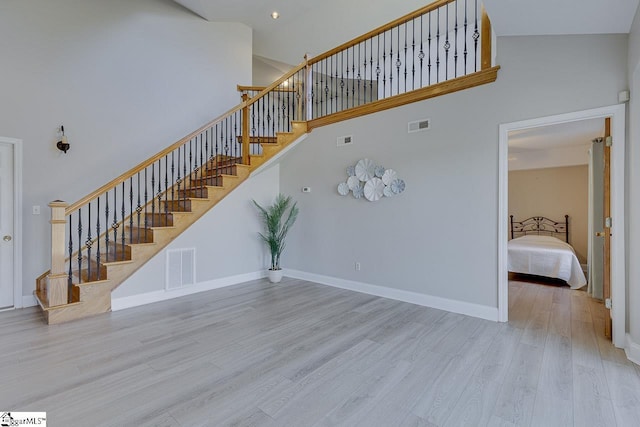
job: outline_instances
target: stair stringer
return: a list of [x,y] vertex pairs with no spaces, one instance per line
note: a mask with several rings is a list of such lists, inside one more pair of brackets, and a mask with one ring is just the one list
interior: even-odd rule
[[[207,198],[191,198],[191,212],[172,212],[173,225],[164,227],[152,227],[154,243],[130,243],[131,251],[131,260],[103,263],[107,271],[105,280],[74,284],[73,289],[79,296],[80,301],[53,307],[48,307],[45,299],[34,290],[34,295],[43,311],[48,324],[62,323],[111,311],[111,293],[129,277],[159,253],[183,232],[198,220],[248,178],[273,163],[272,158],[279,158],[282,152],[286,152],[306,138],[306,122],[293,122],[291,132],[277,134],[277,143],[263,144],[263,155],[250,155],[250,165],[237,164],[237,175],[223,175],[222,186],[207,186]],[[41,289],[40,282],[47,279],[44,275],[37,279],[37,289]]]

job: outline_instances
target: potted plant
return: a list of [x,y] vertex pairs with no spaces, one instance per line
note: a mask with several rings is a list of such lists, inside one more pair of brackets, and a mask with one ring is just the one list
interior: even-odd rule
[[291,227],[294,223],[297,217],[299,210],[297,206],[297,202],[293,202],[290,196],[286,196],[279,194],[272,205],[265,208],[261,207],[254,199],[253,202],[258,209],[265,229],[265,233],[258,233],[269,248],[271,256],[271,265],[269,269],[269,280],[273,283],[278,283],[282,278],[283,273],[280,264],[281,255],[285,247],[285,239]]

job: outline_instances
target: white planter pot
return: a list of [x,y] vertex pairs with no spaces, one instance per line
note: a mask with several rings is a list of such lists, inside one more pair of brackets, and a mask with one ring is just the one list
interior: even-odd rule
[[281,280],[283,276],[283,270],[281,269],[277,270],[273,270],[269,269],[268,272],[268,277],[270,282],[273,283],[279,283]]

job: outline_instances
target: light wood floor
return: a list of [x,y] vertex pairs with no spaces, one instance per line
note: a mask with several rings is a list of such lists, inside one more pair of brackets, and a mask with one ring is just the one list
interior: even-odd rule
[[382,426],[477,426],[492,425],[559,426],[640,426],[640,370],[604,338],[601,307],[580,291],[515,281],[510,284],[510,323],[501,324],[287,278],[279,286],[259,281],[56,326],[45,326],[35,308],[0,313],[0,410],[46,411],[50,426]]

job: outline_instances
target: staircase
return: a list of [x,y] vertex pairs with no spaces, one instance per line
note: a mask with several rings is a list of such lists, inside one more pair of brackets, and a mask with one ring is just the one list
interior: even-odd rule
[[[163,208],[161,213],[147,213],[146,223],[154,226],[126,227],[123,234],[124,241],[113,242],[101,250],[101,260],[97,260],[97,254],[83,256],[82,269],[74,269],[71,261],[71,285],[69,289],[68,302],[60,305],[50,305],[48,291],[51,281],[49,272],[37,278],[35,295],[48,324],[55,324],[110,311],[111,307],[111,292],[126,279],[212,208],[271,158],[307,133],[305,122],[292,122],[292,132],[279,132],[276,137],[265,138],[261,143],[261,154],[250,154],[250,164],[241,164],[241,158],[222,156],[213,157],[207,164],[200,167],[198,175],[191,178],[189,188],[176,189],[176,200],[162,201]],[[65,209],[64,205],[59,204],[52,209]],[[250,143],[257,144],[258,138],[253,137]],[[68,282],[68,274],[63,279]]]
[[477,0],[439,0],[314,58],[309,58],[266,88],[244,87],[241,104],[73,204],[57,201],[51,203],[51,269],[36,279],[35,295],[48,324],[55,324],[111,311],[111,292],[261,167],[276,160],[280,155],[313,128],[496,81],[499,67],[491,65],[491,27],[485,12],[479,12]]

